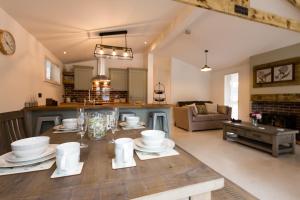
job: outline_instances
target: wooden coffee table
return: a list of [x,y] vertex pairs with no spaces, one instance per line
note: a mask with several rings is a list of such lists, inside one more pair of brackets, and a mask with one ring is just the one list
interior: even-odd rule
[[276,127],[265,125],[261,125],[255,126],[250,123],[245,122],[239,123],[234,123],[229,121],[223,123],[223,140],[229,139],[240,143],[249,146],[271,153],[276,158],[279,154],[288,153],[295,153],[296,135],[300,131],[296,130],[286,129],[281,129]]

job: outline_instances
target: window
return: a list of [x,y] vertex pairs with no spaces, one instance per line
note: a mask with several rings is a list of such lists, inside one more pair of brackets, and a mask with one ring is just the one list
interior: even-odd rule
[[50,60],[47,57],[45,60],[45,80],[48,82],[56,84],[61,84],[61,70],[59,66],[55,64]]
[[228,106],[232,107],[232,118],[237,119],[238,119],[238,94],[239,78],[239,74],[237,73],[232,73],[234,74],[229,74],[224,76],[224,104]]

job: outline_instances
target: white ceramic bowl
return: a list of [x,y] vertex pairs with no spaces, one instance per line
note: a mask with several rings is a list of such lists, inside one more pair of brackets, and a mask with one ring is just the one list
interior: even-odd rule
[[37,156],[41,154],[46,151],[49,146],[49,142],[50,138],[47,136],[39,136],[37,137],[32,137],[19,140],[15,141],[16,142],[11,143],[11,146],[13,154],[17,157],[32,157]]
[[145,145],[150,146],[160,146],[164,140],[165,136],[165,132],[158,130],[146,130],[141,132],[142,137],[142,141]]
[[69,118],[67,119],[63,119],[62,122],[64,128],[67,129],[76,129],[77,127],[77,119],[75,118]]
[[126,118],[126,122],[128,126],[134,126],[138,124],[140,120],[141,119],[137,116],[127,116]]

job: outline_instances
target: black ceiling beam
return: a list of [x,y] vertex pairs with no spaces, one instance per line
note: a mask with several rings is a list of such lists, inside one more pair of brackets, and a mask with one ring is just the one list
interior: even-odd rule
[[122,35],[127,34],[127,30],[121,30],[119,31],[115,31],[101,32],[100,31],[99,36],[103,36],[118,35]]

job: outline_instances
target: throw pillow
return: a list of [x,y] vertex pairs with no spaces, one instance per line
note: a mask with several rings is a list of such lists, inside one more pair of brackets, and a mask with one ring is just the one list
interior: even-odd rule
[[192,112],[195,117],[198,113],[197,108],[195,103],[189,105],[185,105],[190,108],[191,110],[192,108]]
[[199,114],[207,114],[207,110],[205,105],[196,105],[198,113]]
[[221,114],[227,114],[227,108],[226,107],[221,105],[217,105],[217,112]]
[[206,108],[208,113],[217,113],[217,104],[210,103],[212,104],[208,103],[205,103]]

